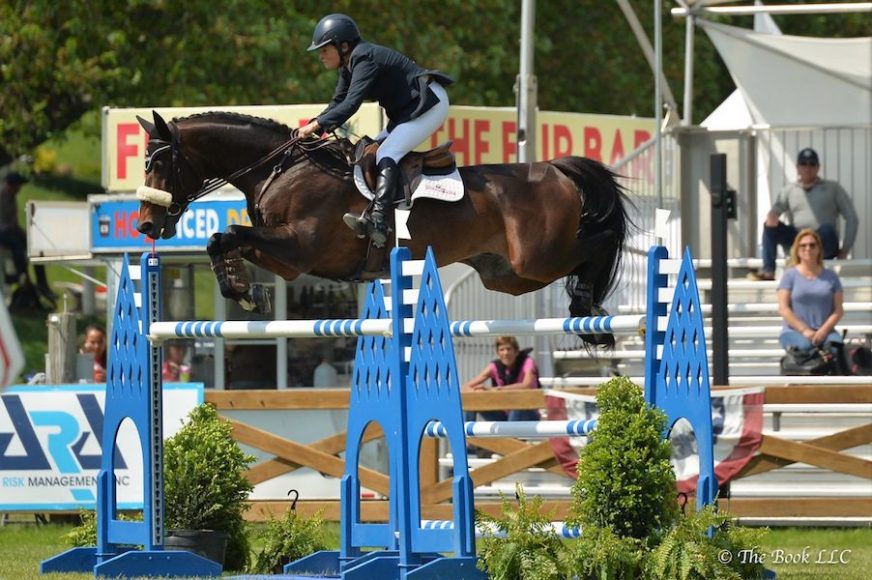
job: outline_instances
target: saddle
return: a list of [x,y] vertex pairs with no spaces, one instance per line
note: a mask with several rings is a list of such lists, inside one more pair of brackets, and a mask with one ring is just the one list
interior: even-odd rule
[[[447,175],[456,170],[456,162],[454,154],[450,150],[453,141],[448,141],[431,150],[420,152],[414,151],[410,152],[403,157],[399,164],[401,179],[402,198],[398,195],[394,202],[404,199],[406,206],[410,204],[411,197],[421,179],[422,175]],[[360,166],[367,185],[371,191],[375,191],[377,182],[376,155],[380,143],[364,135],[357,143],[355,149],[353,164]]]

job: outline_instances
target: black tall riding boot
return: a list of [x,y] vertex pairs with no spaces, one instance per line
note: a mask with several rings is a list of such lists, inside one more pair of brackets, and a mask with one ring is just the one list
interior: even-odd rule
[[376,247],[383,247],[387,240],[388,228],[385,217],[393,202],[395,192],[399,182],[399,167],[393,159],[385,158],[378,162],[377,169],[378,175],[376,188],[370,214],[363,213],[360,217],[347,212],[343,217],[344,222],[360,237],[368,235]]

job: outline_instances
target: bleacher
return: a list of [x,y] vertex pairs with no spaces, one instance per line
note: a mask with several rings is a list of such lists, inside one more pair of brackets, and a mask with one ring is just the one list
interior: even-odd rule
[[[763,264],[760,259],[734,259],[728,261],[731,277],[728,282],[729,376],[734,377],[760,377],[763,384],[784,384],[786,380],[770,378],[781,375],[779,363],[784,353],[777,339],[783,322],[778,312],[776,293],[778,281],[752,281],[745,277],[746,272]],[[837,328],[840,332],[847,331],[846,341],[869,344],[872,339],[872,260],[835,260],[827,262],[827,266],[839,273],[844,289],[844,316]],[[619,341],[614,352],[593,355],[583,350],[555,351],[555,376],[570,376],[582,373],[604,376],[613,373],[634,377],[643,376],[644,341],[643,337],[629,337]],[[704,312],[710,320],[712,307],[710,302],[712,282],[706,276],[711,265],[709,260],[698,260],[699,286]],[[618,314],[638,311],[638,306],[621,306],[617,310]],[[592,381],[576,380],[573,385],[590,384]],[[711,336],[711,323],[706,328],[707,336]],[[780,275],[783,264],[782,260],[778,263]],[[711,343],[709,339],[709,354],[711,363]],[[598,363],[592,363],[591,358],[596,358]],[[598,372],[589,372],[598,368]]]
[[[870,377],[781,377],[779,362],[784,352],[777,340],[783,321],[777,312],[776,282],[754,281],[745,278],[748,270],[761,267],[761,260],[736,259],[728,261],[731,277],[728,282],[729,366],[730,387],[752,386],[819,385],[821,389],[843,385],[871,385]],[[805,500],[811,503],[820,500],[872,501],[872,483],[871,479],[796,462],[786,466],[735,480],[730,489],[732,500]],[[807,442],[851,429],[865,429],[872,423],[872,401],[862,399],[858,402],[787,404],[765,404],[763,435],[793,442]],[[554,377],[543,379],[543,386],[582,386],[599,384],[607,375],[619,374],[640,379],[643,375],[644,341],[642,337],[631,337],[619,341],[614,352],[593,356],[582,349],[554,351]],[[845,314],[837,330],[847,330],[847,340],[870,344],[872,340],[872,260],[829,261],[826,266],[839,272],[845,291]],[[570,481],[546,470],[529,470],[524,473],[477,490],[477,494],[512,493],[515,480],[520,479],[529,493],[555,498],[568,498]],[[872,518],[867,516],[851,517],[834,509],[832,515],[800,517],[769,515],[745,519],[769,525],[808,523],[844,525],[854,523],[868,525]],[[706,278],[711,261],[699,260],[697,266],[703,311],[711,317],[711,280]],[[866,442],[840,451],[847,455],[872,461],[872,444]],[[638,312],[638,307],[619,307],[617,313]],[[472,467],[490,460],[472,459]],[[781,260],[778,266],[777,278],[784,266]],[[711,365],[711,344],[709,340],[709,361]]]

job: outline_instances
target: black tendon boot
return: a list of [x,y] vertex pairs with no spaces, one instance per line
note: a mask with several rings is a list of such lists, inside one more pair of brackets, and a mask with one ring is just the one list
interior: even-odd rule
[[367,225],[367,232],[374,245],[380,248],[384,246],[388,237],[388,226],[385,219],[386,213],[392,204],[399,177],[399,169],[394,159],[384,158],[377,164],[378,174],[378,180],[369,223]]

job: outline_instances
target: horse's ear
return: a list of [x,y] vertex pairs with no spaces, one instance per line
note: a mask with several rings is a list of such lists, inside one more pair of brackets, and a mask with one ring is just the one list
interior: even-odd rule
[[153,117],[155,122],[155,126],[157,130],[158,137],[166,141],[172,141],[172,134],[167,124],[161,116],[157,112],[153,110]]
[[138,121],[142,127],[152,139],[157,137],[156,129],[154,124],[141,117],[137,115],[136,117]]

